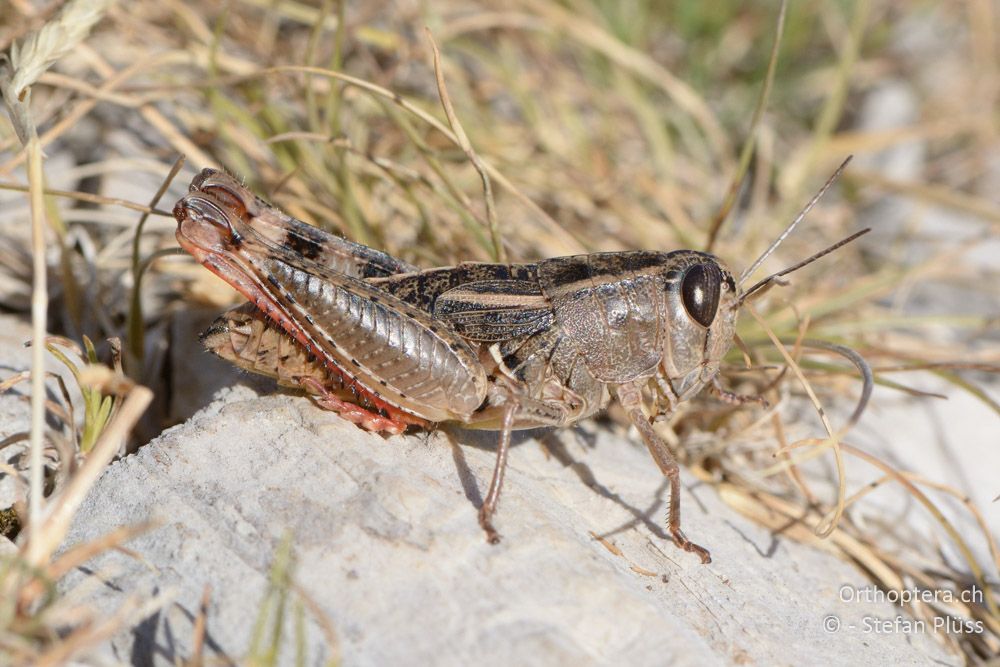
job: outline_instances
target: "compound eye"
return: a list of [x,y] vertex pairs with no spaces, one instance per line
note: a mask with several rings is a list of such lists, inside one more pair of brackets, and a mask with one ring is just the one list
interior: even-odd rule
[[720,296],[722,277],[721,271],[715,263],[704,263],[692,266],[686,272],[683,278],[681,288],[682,302],[689,315],[697,322],[706,328],[711,325],[717,312]]
[[234,228],[232,220],[216,201],[206,198],[202,193],[188,194],[176,203],[173,212],[179,224],[189,223],[185,225],[192,231],[198,228],[204,228],[206,224],[216,228],[226,235],[231,243],[237,246],[242,242],[242,235]]
[[205,194],[210,196],[227,212],[233,214],[238,218],[245,221],[249,219],[249,213],[243,200],[237,192],[233,191],[230,187],[220,184],[209,184],[202,187],[201,191]]

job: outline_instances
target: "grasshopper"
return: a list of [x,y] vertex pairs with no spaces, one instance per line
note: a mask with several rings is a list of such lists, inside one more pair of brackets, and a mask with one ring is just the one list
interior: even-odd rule
[[709,551],[688,539],[681,529],[679,465],[644,411],[644,396],[651,397],[655,414],[664,416],[711,384],[730,402],[745,399],[723,391],[717,380],[720,362],[733,343],[737,316],[746,299],[767,289],[779,279],[869,231],[864,230],[742,291],[739,287],[793,229],[846,166],[846,161],[786,230],[737,281],[723,262],[713,255],[692,250],[608,252],[547,259],[527,264],[467,263],[422,271],[385,253],[336,237],[280,212],[225,173],[205,168],[174,207],[179,245],[249,300],[221,316],[201,337],[208,349],[247,370],[276,378],[280,384],[305,389],[323,407],[368,430],[400,434],[409,424],[425,427],[445,421],[501,431],[493,474],[478,520],[491,544],[500,540],[492,520],[499,501],[513,429],[569,425],[602,410],[613,397],[621,404],[671,488],[667,526],[676,545],[710,563]]

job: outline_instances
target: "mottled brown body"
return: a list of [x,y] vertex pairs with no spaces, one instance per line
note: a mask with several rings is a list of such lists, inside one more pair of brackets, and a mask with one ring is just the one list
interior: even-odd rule
[[317,395],[322,405],[371,430],[399,432],[407,425],[448,421],[501,431],[495,472],[479,518],[491,542],[498,539],[491,520],[498,502],[512,429],[573,423],[602,409],[613,395],[621,403],[671,486],[669,527],[676,544],[709,562],[709,552],[686,538],[680,528],[678,467],[668,447],[652,428],[644,409],[644,396],[651,399],[655,413],[667,413],[715,380],[721,360],[732,344],[741,297],[732,274],[715,256],[697,251],[600,253],[549,259],[529,264],[468,263],[421,271],[385,254],[322,232],[272,209],[228,175],[205,169],[175,207],[178,240],[185,249],[247,297],[250,303],[225,313],[204,336],[206,347],[248,370],[276,377],[281,384],[300,386]]
[[[735,322],[735,282],[714,256],[693,251],[659,252],[637,251],[593,254],[550,259],[533,264],[491,264],[473,263],[369,280],[372,284],[424,310],[432,318],[490,352],[487,364],[491,377],[504,376],[518,383],[525,397],[541,402],[515,416],[515,427],[568,424],[593,414],[607,404],[610,389],[626,383],[645,382],[660,404],[670,407],[700,391],[718,373],[718,362],[730,346]],[[710,307],[713,327],[693,323],[684,303],[682,284],[694,266],[716,273],[699,281],[716,290]],[[495,421],[502,402],[484,405],[473,421]],[[715,311],[723,313],[715,323]]]

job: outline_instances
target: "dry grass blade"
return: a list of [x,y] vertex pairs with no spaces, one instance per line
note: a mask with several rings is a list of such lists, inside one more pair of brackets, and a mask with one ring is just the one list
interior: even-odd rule
[[425,30],[433,51],[434,65],[436,80],[441,101],[450,125],[460,146],[479,174],[482,181],[487,214],[487,220],[493,246],[493,261],[504,263],[508,260],[500,234],[493,194],[489,176],[484,165],[472,146],[455,112],[448,93],[442,69],[440,52],[430,30]]
[[[702,482],[717,486],[724,500],[777,533],[851,560],[877,587],[957,591],[992,583],[998,558],[988,516],[975,506],[996,496],[973,450],[992,465],[992,450],[971,423],[1000,415],[993,382],[1000,360],[991,348],[999,283],[993,247],[1000,218],[995,200],[999,41],[989,0],[919,7],[876,0],[766,4],[519,0],[504,10],[478,3],[279,2],[119,4],[108,0],[13,1],[0,14],[0,46],[35,30],[0,67],[0,83],[15,126],[0,129],[0,312],[34,314],[35,372],[0,369],[0,395],[20,408],[32,380],[35,469],[28,475],[27,429],[0,438],[17,509],[0,507],[0,527],[12,537],[24,519],[28,476],[39,538],[20,532],[38,567],[0,573],[0,648],[25,663],[87,658],[81,651],[112,629],[57,594],[54,581],[76,562],[127,539],[128,529],[56,554],[66,521],[127,427],[117,422],[90,457],[83,456],[89,423],[100,425],[123,400],[93,390],[80,410],[73,386],[40,369],[46,329],[80,340],[123,339],[131,353],[129,372],[157,395],[143,428],[186,417],[165,413],[194,393],[202,374],[181,365],[197,304],[224,300],[193,263],[153,262],[178,250],[166,200],[179,189],[160,179],[176,154],[185,153],[196,167],[221,166],[291,215],[426,268],[467,261],[518,261],[595,251],[707,247],[731,266],[747,266],[746,286],[771,252],[785,269],[743,292],[756,298],[812,253],[877,220],[874,233],[811,270],[796,274],[789,306],[772,291],[740,325],[736,346],[722,363],[727,389],[771,398],[769,410],[743,409],[699,396],[674,417],[664,435]],[[301,629],[307,614],[340,660],[328,601],[311,599],[287,577],[270,588],[252,659],[274,665],[289,636],[300,651],[317,633]],[[982,619],[983,633],[953,642],[973,665],[1000,650],[996,595],[981,605],[901,605],[901,615]],[[818,170],[850,152],[858,159],[794,235],[781,230],[807,197],[798,194]],[[195,614],[189,664],[212,662],[212,623],[230,592],[216,589]],[[940,434],[914,433],[905,450],[879,436],[913,424],[923,411],[942,415]],[[846,411],[818,434],[800,431],[806,400]],[[898,496],[930,534],[884,523],[883,503]],[[871,461],[837,438],[856,422],[875,382],[881,387],[853,444],[871,450]],[[74,372],[83,364],[61,347],[55,356]],[[779,239],[756,263],[744,253]],[[939,450],[953,457],[948,466],[927,467]],[[130,412],[150,396],[137,388],[130,393]],[[923,475],[880,467],[897,459]],[[934,481],[954,472],[953,487]],[[639,577],[656,569],[629,565]],[[42,487],[54,501],[42,508]]]
[[802,339],[798,344],[816,349],[825,350],[844,357],[856,367],[862,376],[862,391],[854,410],[839,432],[842,436],[858,423],[868,404],[874,387],[874,377],[871,367],[863,357],[855,351],[845,346],[814,339]]
[[39,667],[58,667],[66,664],[74,655],[110,638],[124,627],[138,619],[143,619],[159,611],[170,602],[170,594],[163,593],[144,601],[137,595],[132,596],[113,613],[94,622],[77,627],[59,642],[53,645],[49,650],[38,656],[33,664]]
[[850,87],[851,77],[860,54],[872,3],[868,0],[857,0],[851,8],[853,12],[842,45],[834,83],[831,87],[813,128],[811,140],[798,158],[791,160],[785,171],[785,178],[781,188],[790,203],[795,201],[803,183],[817,161],[827,148],[827,143],[842,116]]
[[293,590],[300,599],[307,610],[312,614],[312,618],[317,622],[322,632],[327,645],[332,655],[325,663],[331,667],[342,664],[342,652],[339,639],[333,622],[329,615],[320,604],[299,585],[292,581],[291,586]]
[[120,527],[104,535],[98,539],[75,545],[60,555],[48,566],[36,569],[37,575],[22,582],[20,589],[15,596],[21,609],[29,609],[38,602],[42,595],[50,593],[51,586],[72,570],[98,555],[107,551],[118,548],[124,543],[154,527],[154,522],[135,526]]
[[852,535],[839,526],[834,527],[826,539],[819,537],[826,520],[804,509],[799,504],[765,492],[751,491],[740,485],[725,483],[719,487],[721,497],[734,509],[768,527],[774,532],[834,553],[855,559],[880,582],[892,589],[899,589],[903,587],[902,579],[896,570],[878,555],[871,544]]
[[104,377],[91,380],[95,383],[111,383],[115,389],[127,389],[128,393],[119,411],[103,432],[91,453],[60,496],[50,503],[42,522],[34,527],[24,550],[24,559],[31,567],[41,567],[51,556],[62,542],[68,529],[71,518],[98,477],[118,451],[125,438],[152,400],[153,395],[150,390],[139,385],[128,386],[128,381],[109,373],[100,372]]
[[42,456],[44,420],[44,346],[48,301],[43,188],[42,151],[29,108],[30,86],[53,64],[71,51],[88,33],[104,12],[107,3],[97,0],[73,0],[65,5],[60,15],[19,44],[12,45],[9,58],[0,59],[0,90],[10,113],[13,125],[28,158],[28,174],[32,227],[33,284],[32,297],[32,417],[29,486],[29,526],[33,530],[38,528],[42,507]]
[[[971,550],[952,522],[948,520],[928,497],[914,485],[910,479],[876,457],[855,447],[842,443],[845,450],[880,469],[890,476],[902,486],[934,517],[958,547],[969,566],[982,591],[990,592],[991,588],[987,581],[983,570],[973,555]],[[1000,622],[1000,610],[995,599],[989,594],[985,599],[987,605],[996,622]],[[991,548],[992,553],[996,554],[996,547],[992,537],[987,531],[984,535]]]
[[204,588],[193,630],[193,646],[190,659],[187,662],[187,667],[201,667],[204,663],[204,657],[203,655],[208,613],[211,599],[212,587],[206,583]]
[[[973,555],[972,551],[953,523],[941,511],[921,490],[917,488],[914,482],[924,482],[921,477],[899,471],[869,453],[840,440],[837,445],[843,450],[883,471],[887,479],[897,482],[909,494],[918,501],[945,531],[966,560],[979,587],[984,594],[983,603],[991,616],[988,620],[992,627],[1000,629],[1000,608],[997,601],[990,593],[992,589],[984,571]],[[981,529],[995,561],[998,553],[995,540],[983,521],[978,511],[970,510]],[[853,503],[860,497],[876,488],[882,482],[876,481],[843,501],[845,507]],[[826,441],[819,439],[807,439],[800,442],[789,445],[789,449],[798,447],[824,445]],[[960,498],[968,508],[968,500],[944,485],[929,483],[928,485]],[[901,582],[894,587],[901,588]],[[899,580],[894,576],[891,580]]]
[[694,89],[648,56],[624,44],[602,29],[552,2],[542,1],[525,3],[550,25],[565,31],[575,39],[603,54],[618,65],[639,75],[660,87],[676,102],[679,107],[691,115],[701,127],[714,155],[718,159],[728,154],[728,140],[715,115]]
[[[263,77],[274,74],[293,73],[312,74],[341,81],[389,101],[416,117],[442,134],[456,146],[460,145],[457,137],[451,130],[432,115],[393,92],[369,81],[341,73],[315,67],[289,65],[265,68],[253,73],[204,80],[198,83],[198,87],[207,88],[230,85]],[[532,211],[547,230],[557,236],[566,249],[584,250],[580,242],[570,234],[554,219],[503,174],[488,162],[481,160],[482,166],[491,179],[499,183],[523,204]],[[205,159],[203,164],[212,164],[213,160]]]
[[[163,217],[171,217],[171,212],[123,199],[103,196],[85,192],[63,190],[48,188],[43,188],[43,195],[58,197],[99,205],[113,207],[120,207],[132,210],[148,215],[155,215]],[[0,190],[7,190],[23,192],[30,192],[30,186],[7,182],[0,182]]]
[[[132,248],[132,266],[133,284],[131,304],[128,313],[128,320],[127,327],[129,346],[129,354],[127,361],[134,377],[142,365],[145,341],[140,293],[141,280],[140,241],[143,229],[149,214],[144,212],[136,225]],[[174,162],[166,177],[150,202],[149,209],[153,211],[184,164],[185,158],[182,154]]]
[[806,378],[797,362],[788,352],[780,340],[750,304],[745,304],[746,309],[762,328],[770,339],[775,348],[779,351],[807,394],[818,414],[828,435],[828,439],[822,442],[822,449],[831,448],[835,455],[838,485],[838,492],[837,501],[833,510],[816,528],[818,536],[826,537],[834,530],[843,513],[846,494],[846,476],[839,444],[840,440],[840,431],[835,431],[829,421],[826,413],[809,382]]
[[32,225],[33,284],[32,295],[32,414],[29,484],[29,527],[33,530],[39,525],[42,508],[43,486],[43,472],[42,453],[44,434],[44,382],[45,346],[48,300],[45,253],[43,184],[41,146],[32,126],[27,146]]
[[718,238],[718,234],[732,209],[747,175],[756,143],[756,135],[769,99],[777,67],[779,50],[783,34],[787,9],[787,0],[782,0],[779,7],[772,47],[763,86],[759,95],[740,155],[737,167],[725,197],[710,226],[705,247],[705,252],[712,252]]

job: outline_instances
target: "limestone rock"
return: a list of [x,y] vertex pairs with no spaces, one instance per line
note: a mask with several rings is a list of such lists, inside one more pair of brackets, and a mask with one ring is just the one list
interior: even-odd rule
[[[110,612],[130,594],[170,593],[175,603],[112,639],[104,656],[137,664],[167,664],[190,655],[194,621],[205,585],[212,586],[205,655],[239,660],[247,652],[274,556],[285,535],[291,536],[295,557],[294,582],[314,601],[335,632],[337,646],[330,646],[312,612],[305,615],[306,665],[341,656],[345,664],[807,664],[824,655],[852,665],[877,660],[884,664],[936,661],[960,664],[926,633],[867,633],[865,618],[894,619],[903,612],[885,603],[842,601],[841,589],[864,590],[868,584],[854,568],[823,552],[777,537],[726,508],[710,487],[684,485],[684,525],[689,536],[713,551],[710,566],[675,548],[662,532],[665,484],[643,447],[602,431],[579,438],[564,430],[559,457],[531,438],[514,445],[497,523],[504,539],[497,547],[484,542],[475,514],[493,465],[493,435],[456,431],[385,438],[367,433],[296,396],[261,397],[239,388],[107,470],[76,519],[69,543],[92,539],[119,526],[158,518],[161,525],[128,545],[141,559],[114,552],[99,558],[63,582],[67,591],[93,572],[101,572],[105,583],[90,593],[93,603]],[[294,659],[292,614],[288,615],[281,665]]]

